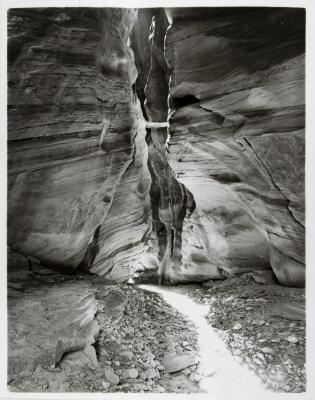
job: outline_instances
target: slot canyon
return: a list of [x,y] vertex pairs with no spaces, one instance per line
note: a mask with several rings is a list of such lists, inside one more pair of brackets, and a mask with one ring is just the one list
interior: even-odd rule
[[301,8],[78,8],[11,8],[8,12],[8,207],[7,211],[8,279],[8,389],[15,392],[67,392],[232,393],[249,394],[279,392],[305,392],[305,200],[304,191],[305,137],[305,10]]

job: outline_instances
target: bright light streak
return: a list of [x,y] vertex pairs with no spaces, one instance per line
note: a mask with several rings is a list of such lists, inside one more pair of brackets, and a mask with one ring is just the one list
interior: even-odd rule
[[199,373],[202,377],[199,383],[202,390],[208,393],[213,393],[223,395],[256,395],[267,394],[268,390],[264,388],[259,379],[248,369],[237,361],[232,355],[221,338],[219,337],[214,328],[209,325],[205,318],[209,306],[196,303],[185,294],[176,292],[177,288],[172,288],[160,286],[142,284],[136,286],[144,290],[161,294],[165,301],[191,320],[194,324],[196,328],[198,336],[199,358]]

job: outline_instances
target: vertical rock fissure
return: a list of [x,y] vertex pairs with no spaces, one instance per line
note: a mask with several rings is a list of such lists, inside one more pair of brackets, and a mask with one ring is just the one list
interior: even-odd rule
[[[171,269],[181,268],[182,260],[182,231],[185,218],[190,207],[188,204],[187,191],[183,184],[179,183],[166,158],[169,130],[165,127],[153,127],[147,130],[147,135],[146,139],[149,151],[148,164],[152,182],[150,191],[152,214],[152,228],[156,237],[159,266],[158,274],[160,283],[172,282]],[[148,120],[160,123],[168,120],[170,112],[169,97],[169,68],[165,59],[164,53],[165,35],[170,25],[163,8],[153,10],[139,10],[137,29],[139,25],[143,31],[134,31],[134,47],[135,59],[138,70],[137,91],[143,109]],[[142,48],[136,47],[140,41]],[[143,32],[148,33],[145,38]]]

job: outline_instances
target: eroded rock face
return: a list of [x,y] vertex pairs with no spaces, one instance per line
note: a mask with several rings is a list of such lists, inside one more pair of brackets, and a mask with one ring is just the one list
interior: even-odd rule
[[9,107],[8,116],[9,185],[8,190],[8,245],[16,252],[35,257],[48,266],[60,268],[64,271],[74,270],[79,266],[89,270],[93,264],[93,272],[105,274],[111,279],[124,280],[128,275],[129,269],[148,248],[147,241],[151,226],[148,195],[150,183],[150,176],[147,166],[147,151],[144,140],[145,130],[140,105],[133,86],[137,75],[132,51],[129,45],[129,37],[137,12],[132,9],[102,9],[71,8],[67,9],[11,9],[8,15],[8,49],[9,53],[8,102]]
[[303,285],[305,277],[304,258],[304,35],[305,23],[303,9],[222,9],[192,10],[170,9],[166,11],[171,25],[167,32],[165,47],[166,58],[171,70],[170,93],[171,97],[170,136],[167,159],[178,179],[193,195],[197,207],[192,215],[184,220],[182,237],[183,259],[182,268],[211,270],[213,277],[237,271],[268,267],[270,263],[280,283],[295,286]]
[[8,313],[9,318],[8,323],[9,342],[8,375],[13,376],[23,371],[33,371],[38,366],[49,368],[59,362],[64,353],[82,349],[94,343],[99,328],[94,316],[97,310],[97,303],[90,284],[82,282],[66,282],[55,285],[47,285],[24,291],[9,290]]
[[[130,9],[78,9],[18,9],[9,11],[9,154],[8,243],[13,251],[36,259],[45,265],[72,271],[78,267],[102,275],[115,282],[125,281],[137,269],[159,266],[161,275],[172,281],[203,281],[213,278],[221,279],[245,272],[273,269],[280,283],[300,287],[304,282],[304,11],[296,9],[145,9],[137,11]],[[149,121],[162,122],[169,118],[170,128],[146,129],[143,114]],[[130,36],[136,59],[130,47]]]

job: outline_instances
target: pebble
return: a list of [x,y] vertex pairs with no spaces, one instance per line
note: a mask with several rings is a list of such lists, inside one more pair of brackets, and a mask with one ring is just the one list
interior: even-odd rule
[[256,356],[254,356],[253,359],[254,362],[259,365],[263,365],[264,364],[262,360]]
[[149,368],[147,371],[147,379],[159,378],[160,376],[159,372],[153,368]]
[[136,379],[139,375],[139,374],[138,370],[134,368],[129,368],[131,369],[127,369],[123,371],[122,376],[123,379]]
[[183,354],[172,356],[168,356],[163,359],[162,362],[167,373],[171,373],[180,371],[188,367],[197,363],[194,357],[189,353],[183,353]]
[[295,344],[299,342],[298,338],[297,337],[292,335],[292,336],[287,337],[286,340],[291,343]]
[[130,351],[124,351],[120,353],[119,352],[119,356],[125,358],[129,360],[132,360],[134,356],[132,352]]
[[143,381],[147,380],[147,375],[146,371],[144,371],[140,372],[140,376],[139,374],[140,379],[145,380]]
[[239,323],[238,323],[234,325],[233,328],[234,330],[238,330],[242,329],[242,325]]
[[111,368],[106,368],[104,372],[105,378],[112,384],[117,385],[119,382],[119,378],[114,372]]
[[276,354],[275,353],[274,349],[273,349],[269,347],[263,347],[262,350],[264,353],[272,354]]
[[243,353],[242,352],[240,349],[236,349],[234,352],[234,355],[239,356]]
[[259,353],[258,353],[254,356],[258,357],[263,361],[265,361],[265,358],[263,354]]
[[108,390],[110,386],[110,383],[105,381],[102,381],[102,386],[104,390]]

